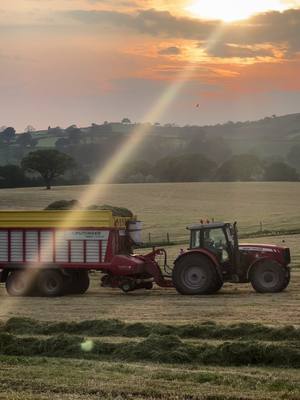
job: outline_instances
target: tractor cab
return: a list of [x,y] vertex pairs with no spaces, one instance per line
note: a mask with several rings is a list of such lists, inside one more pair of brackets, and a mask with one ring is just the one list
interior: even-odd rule
[[220,222],[221,223],[201,223],[188,226],[190,233],[190,246],[187,252],[182,252],[175,260],[172,276],[173,283],[178,292],[185,294],[207,294],[216,293],[222,286],[224,282],[239,283],[250,282],[256,291],[262,293],[273,293],[282,291],[288,286],[290,278],[290,253],[288,248],[273,245],[259,244],[239,244],[236,224]]
[[216,223],[196,224],[188,226],[190,233],[190,246],[189,250],[204,249],[213,254],[221,265],[225,263],[233,267],[237,266],[238,243],[236,223],[233,224],[221,222],[223,223]]

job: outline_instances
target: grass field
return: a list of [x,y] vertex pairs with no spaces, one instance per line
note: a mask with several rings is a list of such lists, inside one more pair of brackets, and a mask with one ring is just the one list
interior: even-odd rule
[[[153,184],[99,185],[95,187],[95,198],[93,202],[97,204],[105,204],[119,205],[130,208],[145,224],[145,240],[151,232],[153,239],[164,239],[169,231],[171,239],[178,241],[187,239],[186,226],[201,219],[212,218],[219,220],[238,221],[240,232],[250,232],[259,230],[261,221],[264,229],[283,229],[300,228],[300,183],[256,183],[197,183]],[[0,209],[41,209],[53,201],[61,199],[79,199],[89,186],[71,186],[69,187],[56,187],[49,191],[39,188],[11,189],[0,191]]]
[[[99,274],[93,274],[91,287],[86,295],[50,299],[42,298],[8,298],[3,287],[0,290],[0,361],[1,368],[0,399],[18,400],[93,399],[164,399],[193,400],[300,399],[300,269],[294,268],[291,283],[285,292],[272,295],[256,294],[250,285],[225,285],[218,295],[197,297],[180,296],[172,289],[155,288],[151,291],[137,291],[126,295],[118,290],[99,288]],[[196,184],[110,185],[95,202],[129,207],[142,219],[153,236],[158,238],[167,232],[177,240],[186,240],[185,226],[205,216],[239,221],[241,232],[257,231],[261,219],[266,229],[300,228],[300,184],[267,184],[263,183],[211,184]],[[0,208],[5,209],[41,209],[53,200],[78,198],[85,187],[60,187],[50,191],[39,189],[0,190]],[[300,235],[250,239],[254,241],[284,244],[291,247],[294,267],[300,266]],[[181,246],[168,247],[171,263]]]

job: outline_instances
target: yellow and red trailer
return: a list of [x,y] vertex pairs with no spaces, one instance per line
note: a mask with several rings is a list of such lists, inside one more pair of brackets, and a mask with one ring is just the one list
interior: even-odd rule
[[131,249],[133,244],[140,241],[140,222],[134,217],[115,217],[110,210],[89,210],[55,211],[0,211],[0,257],[1,281],[6,283],[6,287],[9,294],[17,296],[28,294],[36,294],[48,296],[55,296],[70,293],[84,293],[89,287],[89,277],[88,272],[92,270],[103,272],[102,285],[119,287],[125,291],[141,288],[152,288],[153,276],[147,270],[156,271],[158,281],[164,279],[155,260],[156,251],[145,256],[131,255]]

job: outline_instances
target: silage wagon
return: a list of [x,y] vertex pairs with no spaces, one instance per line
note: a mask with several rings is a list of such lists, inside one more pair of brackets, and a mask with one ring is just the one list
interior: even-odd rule
[[[133,243],[140,242],[140,222],[133,218],[114,216],[111,211],[0,211],[0,257],[1,281],[6,283],[7,292],[14,296],[20,296],[37,294],[47,296],[56,296],[69,293],[83,293],[89,288],[89,277],[88,272],[92,270],[103,272],[102,285],[115,287],[119,287],[126,292],[135,288],[151,288],[153,279],[148,279],[143,269],[154,269],[158,275],[157,279],[163,279],[155,261],[155,252],[145,256],[132,256],[131,251]],[[131,277],[127,277],[129,271]]]
[[[257,292],[280,292],[288,286],[290,278],[290,253],[288,248],[273,245],[249,244],[239,245],[236,224],[222,223],[201,223],[189,226],[190,234],[190,248],[186,251],[181,251],[171,268],[167,267],[167,257],[164,249],[156,249],[145,255],[133,255],[133,248],[141,243],[141,224],[135,217],[116,217],[109,211],[90,211],[75,210],[71,211],[0,211],[0,260],[1,282],[5,282],[7,291],[11,296],[37,295],[48,296],[57,296],[65,294],[83,294],[89,288],[89,271],[101,271],[101,286],[123,289],[124,293],[139,289],[152,289],[154,283],[162,287],[175,287],[180,294],[200,295],[216,293],[225,282],[241,283],[250,282]],[[162,267],[157,261],[158,256],[164,259]]]

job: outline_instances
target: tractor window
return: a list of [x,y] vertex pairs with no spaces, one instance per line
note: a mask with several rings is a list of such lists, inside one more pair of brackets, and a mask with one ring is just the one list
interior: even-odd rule
[[227,261],[229,257],[228,253],[226,236],[222,228],[218,228],[216,229],[204,230],[204,238],[203,247],[213,252],[223,261]]
[[201,231],[197,231],[195,230],[191,232],[191,240],[190,247],[193,248],[198,248],[200,247],[201,239]]
[[222,229],[211,229],[209,230],[205,230],[204,233],[204,247],[208,246],[212,246],[216,248],[219,248],[225,245],[226,244],[226,240],[225,235]]

